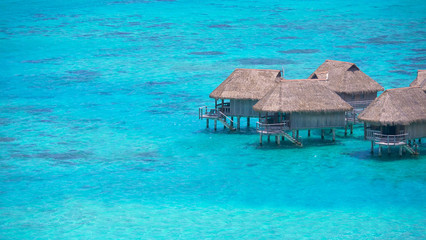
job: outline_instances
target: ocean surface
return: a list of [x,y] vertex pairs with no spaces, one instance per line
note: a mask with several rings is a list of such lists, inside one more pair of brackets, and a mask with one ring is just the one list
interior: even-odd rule
[[335,144],[328,134],[323,141],[316,130],[309,139],[306,131],[301,131],[304,147],[299,149],[287,141],[277,147],[273,141],[261,147],[252,121],[252,128],[243,127],[240,132],[230,132],[219,124],[217,132],[198,119],[198,107],[215,105],[208,95],[236,68],[285,69],[285,77],[291,79],[307,78],[326,58],[352,62],[387,89],[407,86],[415,79],[418,69],[426,69],[426,1],[294,1],[96,0],[26,0],[1,0],[0,5],[0,239],[426,239],[426,138],[420,146],[421,156],[398,156],[398,149],[380,157],[370,154],[370,142],[364,141],[362,128],[356,127],[353,135],[344,136],[344,129],[338,129]]

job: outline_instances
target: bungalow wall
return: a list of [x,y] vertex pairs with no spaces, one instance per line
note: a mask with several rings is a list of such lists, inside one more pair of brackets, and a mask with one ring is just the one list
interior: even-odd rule
[[407,126],[405,126],[406,133],[408,133],[408,139],[421,138],[426,137],[426,122],[420,122],[416,123],[413,123]]
[[[375,100],[377,96],[377,92],[371,92],[367,93],[350,94],[342,93],[338,93],[338,94],[342,99],[350,104],[352,103],[350,102],[367,101],[371,101]],[[366,106],[361,106],[363,107],[367,107],[368,105]]]
[[258,117],[259,114],[254,111],[253,109],[253,105],[254,105],[259,101],[257,100],[235,100],[231,99],[230,102],[230,111],[229,116],[250,117]]
[[324,128],[345,127],[345,112],[330,112],[324,113],[318,112],[320,113],[292,113],[290,116],[290,129],[305,129]]

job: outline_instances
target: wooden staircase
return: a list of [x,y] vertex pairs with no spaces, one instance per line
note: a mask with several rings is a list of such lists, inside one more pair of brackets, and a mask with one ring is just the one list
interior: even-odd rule
[[230,119],[226,115],[219,111],[219,113],[223,116],[219,116],[218,120],[226,127],[232,131],[235,131],[236,129],[234,127],[229,124],[228,123],[226,120],[229,119],[229,121],[233,123],[234,122]]
[[287,133],[285,132],[283,132],[282,135],[287,139],[294,144],[299,146],[302,147],[303,145],[302,143]]
[[410,145],[405,144],[404,146],[403,144],[403,148],[408,152],[413,155],[418,155],[419,153],[414,149],[409,146]]

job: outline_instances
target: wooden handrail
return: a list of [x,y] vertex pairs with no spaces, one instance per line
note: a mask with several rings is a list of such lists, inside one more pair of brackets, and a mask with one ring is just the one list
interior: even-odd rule
[[374,141],[375,139],[376,143],[381,142],[389,144],[393,144],[403,142],[407,140],[408,133],[401,134],[395,135],[390,135],[378,133],[373,133],[374,137]]
[[233,125],[233,120],[232,120],[226,115],[222,112],[218,110],[219,116],[225,119],[228,119]]
[[266,132],[273,132],[282,131],[288,129],[289,129],[289,122],[290,121],[286,120],[280,123],[274,123],[270,124],[258,122],[256,124],[256,128],[259,133],[259,131]]

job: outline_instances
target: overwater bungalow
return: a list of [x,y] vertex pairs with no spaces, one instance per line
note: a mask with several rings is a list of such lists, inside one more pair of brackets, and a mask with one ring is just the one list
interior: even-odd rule
[[399,153],[401,156],[404,149],[413,154],[417,154],[415,140],[426,136],[426,94],[420,87],[407,87],[403,88],[391,89],[384,92],[375,100],[358,116],[359,120],[364,121],[366,127],[364,133],[366,139],[371,140],[371,150],[373,154],[375,144],[379,145],[379,156],[382,152],[382,146],[387,146],[390,153],[390,146],[399,146]]
[[276,79],[281,76],[280,70],[250,69],[235,69],[229,77],[225,80],[210,94],[210,98],[215,98],[215,103],[214,108],[202,107],[199,110],[199,115],[200,119],[206,119],[207,128],[209,125],[209,119],[214,120],[214,128],[216,131],[217,121],[223,122],[224,126],[234,131],[234,117],[237,117],[237,129],[240,129],[240,117],[247,117],[247,125],[250,126],[250,117],[257,117],[258,114],[254,112],[253,107],[276,83]]
[[[382,86],[359,69],[354,63],[331,60],[327,60],[317,68],[309,77],[309,79],[324,79],[327,81],[322,81],[323,84],[336,93],[344,100],[350,104],[354,109],[346,114],[347,122],[351,129],[351,133],[353,132],[352,128],[354,124],[358,122],[356,116],[374,100],[377,96],[377,92],[385,90]],[[346,128],[345,133],[346,135]]]
[[420,87],[425,93],[426,91],[426,70],[418,70],[417,76],[415,80],[410,84],[410,87]]
[[[258,113],[260,121],[257,124],[257,130],[260,135],[260,144],[262,144],[262,136],[267,135],[269,140],[270,135],[275,136],[278,145],[280,142],[280,138],[285,138],[298,145],[302,146],[298,134],[299,130],[308,129],[308,137],[310,134],[310,129],[322,129],[322,138],[324,138],[324,129],[331,129],[333,134],[333,142],[335,139],[335,128],[341,127],[345,127],[345,112],[354,109],[334,92],[320,83],[322,81],[305,79],[303,80],[281,80],[258,102],[252,107]],[[291,137],[288,132],[291,131]]]

